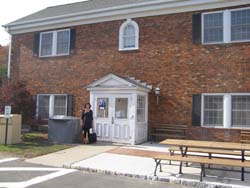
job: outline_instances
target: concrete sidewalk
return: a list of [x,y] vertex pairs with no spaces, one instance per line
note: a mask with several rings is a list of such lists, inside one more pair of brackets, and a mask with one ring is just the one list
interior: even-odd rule
[[245,173],[245,177],[246,181],[240,181],[240,172],[235,172],[231,170],[241,170],[239,169],[213,166],[213,168],[217,168],[221,170],[207,169],[206,172],[207,177],[204,178],[202,183],[199,181],[200,173],[200,164],[192,164],[188,167],[183,166],[183,174],[181,175],[178,174],[179,170],[179,163],[174,162],[170,166],[167,161],[163,168],[163,172],[158,172],[156,177],[153,176],[154,169],[155,167],[155,163],[152,157],[160,153],[167,153],[167,148],[157,144],[152,144],[147,143],[142,145],[136,146],[126,146],[114,149],[83,160],[73,164],[69,165],[65,165],[65,167],[83,170],[93,172],[98,172],[108,174],[126,176],[145,179],[152,180],[166,181],[167,182],[176,183],[194,187],[209,187],[220,188],[218,187],[229,188],[250,187],[250,173]]
[[80,145],[64,150],[49,154],[37,157],[31,159],[27,159],[24,161],[31,163],[44,165],[58,167],[69,166],[74,163],[81,161],[99,154],[119,147],[119,145],[117,145],[110,143],[99,143],[99,142],[94,144],[88,145]]

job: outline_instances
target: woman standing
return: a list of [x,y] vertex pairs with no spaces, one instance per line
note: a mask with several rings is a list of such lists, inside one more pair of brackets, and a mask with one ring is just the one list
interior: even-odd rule
[[86,103],[84,106],[84,109],[82,113],[82,123],[83,139],[83,143],[85,144],[89,143],[89,132],[90,134],[89,130],[92,128],[93,118],[93,112],[92,112],[90,103]]

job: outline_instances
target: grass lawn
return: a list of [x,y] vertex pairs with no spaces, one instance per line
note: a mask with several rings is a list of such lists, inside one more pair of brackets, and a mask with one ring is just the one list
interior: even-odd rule
[[26,158],[30,158],[50,153],[65,149],[72,147],[73,146],[60,144],[52,144],[48,142],[48,135],[44,133],[32,132],[34,133],[25,133],[22,138],[22,142],[19,144],[10,145],[4,146],[6,145],[0,145],[0,153],[8,153],[8,154]]

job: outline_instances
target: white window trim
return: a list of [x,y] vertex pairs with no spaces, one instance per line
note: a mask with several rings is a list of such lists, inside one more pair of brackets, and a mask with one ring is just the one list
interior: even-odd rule
[[[120,26],[119,35],[119,51],[138,50],[139,48],[139,28],[138,24],[134,21],[130,19],[126,19],[128,20],[126,21]],[[135,30],[135,47],[124,48],[124,31],[127,25],[131,25],[134,26]]]
[[[218,13],[223,13],[224,16],[224,13],[224,11],[213,11],[215,12],[210,12],[202,13],[202,25],[201,23],[202,27],[202,44],[222,44],[225,42],[204,42],[204,16],[206,15]],[[224,26],[225,26],[224,23],[224,19],[223,20],[223,31],[225,31]],[[223,41],[224,39],[224,34],[223,36]],[[223,15],[223,19],[224,17]]]
[[[38,111],[39,107],[39,96],[48,96],[50,97],[49,102],[49,118],[53,116],[54,116],[54,100],[55,96],[65,96],[66,98],[66,104],[65,113],[67,116],[68,103],[67,94],[39,94],[37,95],[36,106],[36,116],[37,120],[39,116],[38,112],[39,110]],[[46,119],[41,119],[44,120],[48,120]]]
[[[224,94],[217,94],[219,93],[212,94],[208,93],[210,94],[202,94],[201,109],[201,126],[204,127],[210,127],[208,128],[214,127],[223,128],[223,126],[213,126],[211,125],[207,126],[209,125],[204,125],[204,100],[205,96],[224,96]],[[223,114],[224,112],[224,104],[223,106]],[[223,122],[225,118],[224,119],[224,114],[223,117]]]
[[[250,39],[246,40],[242,40],[234,41],[231,40],[231,12],[242,10],[250,9],[250,7],[244,7],[246,8],[229,9],[224,10],[222,11],[218,11],[208,12],[202,13],[202,22],[201,26],[202,32],[201,31],[202,39],[202,44],[206,45],[219,44],[235,43],[244,42],[250,42]],[[215,13],[223,13],[223,42],[204,42],[204,15],[213,14]]]
[[[232,129],[250,129],[250,127],[232,127],[232,96],[250,96],[250,93],[204,93],[202,94],[201,107],[201,127],[209,128]],[[204,97],[206,96],[223,96],[223,126],[210,126],[204,125]]]
[[[70,54],[70,42],[71,38],[70,40],[71,35],[70,33],[70,29],[65,29],[61,30],[57,30],[53,31],[41,32],[40,34],[39,51],[39,57],[51,57],[66,56]],[[58,32],[62,32],[63,31],[68,31],[69,33],[69,37],[68,44],[69,42],[68,48],[68,52],[63,54],[57,54],[57,34]],[[43,34],[47,34],[49,33],[53,33],[52,44],[52,54],[50,55],[42,55],[41,52],[42,48],[41,50],[42,42],[42,36]]]
[[[54,39],[53,41],[54,36],[53,38],[54,34],[53,32],[43,32],[41,33],[40,34],[39,49],[39,57],[49,57],[53,56],[53,51],[54,51],[53,47]],[[42,36],[45,34],[50,34],[48,33],[53,33],[52,40],[52,54],[50,55],[42,55]]]

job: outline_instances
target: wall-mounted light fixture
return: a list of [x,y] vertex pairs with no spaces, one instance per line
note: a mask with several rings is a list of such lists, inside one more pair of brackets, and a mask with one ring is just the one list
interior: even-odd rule
[[155,90],[155,94],[157,101],[157,106],[159,104],[160,90],[160,88],[155,88],[154,92]]

